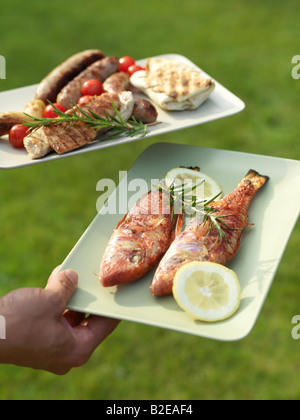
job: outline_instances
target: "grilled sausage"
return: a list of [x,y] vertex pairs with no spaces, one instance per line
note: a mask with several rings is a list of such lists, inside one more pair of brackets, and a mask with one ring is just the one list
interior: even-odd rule
[[13,111],[14,112],[10,112],[0,113],[0,137],[9,134],[10,129],[15,125],[18,124],[23,124],[24,122],[31,121],[32,119],[21,112],[17,112]]
[[86,50],[82,52],[76,54],[69,58],[57,67],[50,72],[41,82],[38,87],[36,92],[35,99],[40,99],[46,102],[49,100],[52,102],[54,102],[58,94],[65,85],[82,71],[88,66],[92,64],[92,63],[105,57],[102,51],[94,49],[95,50]]
[[[155,107],[147,100],[135,96],[134,100],[134,104],[133,115],[137,121],[140,121],[146,124],[152,123],[156,121],[157,117],[157,112]],[[131,89],[130,82],[130,78],[128,74],[123,72],[118,72],[106,79],[103,85],[105,91],[112,93],[120,93],[127,90]]]
[[147,100],[137,97],[135,97],[134,103],[133,114],[134,118],[138,121],[140,121],[144,124],[154,123],[157,119],[158,114],[156,109],[152,104],[152,103]]
[[105,91],[111,93],[120,93],[129,89],[129,80],[130,78],[128,74],[123,72],[117,72],[106,79],[103,85]]
[[81,95],[81,90],[82,84],[88,80],[92,79],[96,79],[102,82],[108,77],[112,74],[119,70],[119,61],[117,57],[106,57],[92,64],[84,70],[77,76],[66,85],[57,96],[56,102],[61,104],[67,110],[73,107],[73,102],[77,103]]

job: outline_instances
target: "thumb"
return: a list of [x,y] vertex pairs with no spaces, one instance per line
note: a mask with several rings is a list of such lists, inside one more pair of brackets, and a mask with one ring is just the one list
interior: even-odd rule
[[55,295],[59,296],[63,306],[62,310],[64,310],[68,302],[75,292],[77,288],[78,284],[78,274],[73,270],[69,269],[67,270],[58,272],[53,275],[51,275],[49,279],[45,290],[55,293]]

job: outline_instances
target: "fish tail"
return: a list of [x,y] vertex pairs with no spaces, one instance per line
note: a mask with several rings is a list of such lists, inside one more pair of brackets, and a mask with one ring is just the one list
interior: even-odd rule
[[256,190],[260,189],[269,179],[269,177],[264,175],[259,174],[258,172],[252,169],[250,169],[242,181],[242,183],[245,183],[249,185],[251,184],[255,189]]

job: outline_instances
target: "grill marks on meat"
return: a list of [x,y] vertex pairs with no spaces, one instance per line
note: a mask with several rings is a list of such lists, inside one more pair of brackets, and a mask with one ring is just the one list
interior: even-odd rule
[[[120,71],[119,59],[113,56],[108,58],[99,50],[86,50],[72,56],[54,69],[44,78],[38,87],[36,97],[44,103],[48,100],[63,105],[69,114],[75,112],[80,116],[80,111],[73,106],[81,96],[81,89],[84,82],[91,79],[96,79],[102,82],[104,86],[104,94],[94,97],[81,107],[87,114],[90,110],[105,118],[116,114],[112,102],[116,107],[126,122],[132,115],[138,121],[147,124],[156,122],[158,114],[156,108],[147,100],[138,97],[132,98],[134,88],[130,83],[129,75]],[[99,132],[103,133],[107,130],[97,130],[82,122],[75,123],[67,122],[55,125],[44,126],[25,138],[24,145],[31,159],[41,158],[53,150],[59,154],[65,153],[83,146],[93,141]]]
[[[82,122],[74,124],[70,123],[64,123],[59,125],[45,126],[44,129],[44,133],[48,140],[49,144],[56,153],[61,154],[79,148],[95,139],[95,138],[99,132],[93,128]],[[87,105],[81,108],[89,115],[89,110],[105,118],[107,113],[108,117],[116,114],[112,104],[119,110],[121,105],[120,99],[118,94],[113,94],[105,93],[100,96],[96,97],[92,100]],[[77,115],[82,115],[79,110],[75,110]],[[71,113],[72,109],[66,112]]]
[[65,109],[69,109],[73,107],[73,103],[77,103],[81,95],[81,88],[83,83],[91,79],[96,79],[103,82],[110,76],[119,70],[119,61],[117,57],[106,57],[102,59],[95,62],[88,67],[66,85],[57,96],[57,102],[64,106]]

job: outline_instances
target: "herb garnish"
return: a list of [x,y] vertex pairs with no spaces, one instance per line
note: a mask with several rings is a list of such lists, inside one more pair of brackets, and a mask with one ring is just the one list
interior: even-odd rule
[[133,116],[126,122],[121,115],[114,104],[112,103],[115,112],[115,116],[109,116],[105,110],[105,118],[88,109],[86,111],[74,103],[74,106],[68,114],[61,111],[52,103],[48,101],[53,107],[58,116],[55,118],[41,118],[33,117],[25,113],[25,114],[33,120],[23,124],[30,128],[31,134],[40,128],[45,126],[58,125],[65,123],[71,123],[71,126],[80,122],[84,123],[96,131],[104,130],[113,134],[105,138],[105,140],[115,138],[123,134],[127,137],[139,136],[144,137],[147,130],[147,125],[137,121]]
[[172,208],[172,218],[176,214],[184,214],[189,217],[197,217],[199,221],[199,225],[207,223],[209,224],[209,228],[205,240],[207,239],[214,228],[217,230],[217,236],[216,240],[209,250],[210,250],[219,242],[226,241],[228,244],[228,240],[225,231],[228,230],[239,230],[239,228],[231,228],[225,221],[226,218],[232,216],[231,214],[223,215],[217,215],[218,209],[217,209],[210,205],[214,201],[221,195],[222,191],[209,200],[199,199],[198,200],[194,192],[205,180],[204,180],[188,188],[185,184],[175,185],[174,182],[168,187],[161,185],[158,186],[159,191],[166,194],[170,200],[170,204]]

